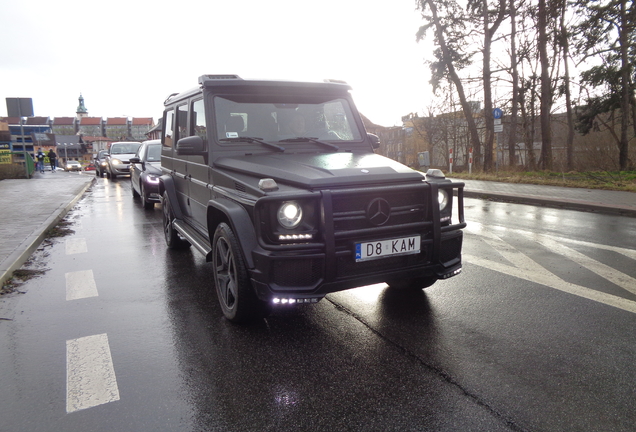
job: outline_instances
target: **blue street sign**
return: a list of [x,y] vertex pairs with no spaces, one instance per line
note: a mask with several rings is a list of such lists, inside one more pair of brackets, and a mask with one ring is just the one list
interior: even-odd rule
[[494,109],[493,110],[493,115],[494,119],[498,119],[502,118],[503,114],[503,112],[500,108],[496,108]]

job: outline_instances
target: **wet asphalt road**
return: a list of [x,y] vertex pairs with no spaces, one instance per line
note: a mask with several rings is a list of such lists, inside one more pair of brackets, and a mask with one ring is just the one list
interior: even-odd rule
[[0,431],[575,431],[630,431],[636,429],[636,219],[467,199],[464,273],[416,294],[394,293],[380,285],[332,294],[316,305],[295,309],[280,309],[263,322],[249,326],[234,326],[223,319],[211,283],[209,264],[194,250],[167,251],[161,228],[161,208],[146,212],[133,200],[128,179],[100,179],[67,217],[74,232],[47,243],[35,254],[33,265],[48,270],[19,287],[26,294],[11,294],[0,303],[0,333]]

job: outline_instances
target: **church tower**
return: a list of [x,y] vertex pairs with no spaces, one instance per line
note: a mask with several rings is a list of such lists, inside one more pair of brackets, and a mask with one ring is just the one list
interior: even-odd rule
[[80,92],[79,101],[79,106],[77,107],[76,116],[78,120],[84,117],[88,117],[88,111],[84,104],[84,99]]

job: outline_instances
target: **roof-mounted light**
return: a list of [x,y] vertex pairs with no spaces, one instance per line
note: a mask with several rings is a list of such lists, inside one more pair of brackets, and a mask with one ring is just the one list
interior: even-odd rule
[[199,84],[203,84],[205,81],[212,80],[230,80],[243,79],[236,75],[232,75],[228,74],[226,75],[203,75],[199,77]]
[[278,190],[278,186],[275,180],[271,178],[264,178],[259,180],[259,185],[258,183],[259,189],[260,189],[266,192]]
[[429,177],[431,177],[437,179],[443,179],[446,177],[445,176],[441,170],[437,169],[430,169],[426,172],[426,176]]

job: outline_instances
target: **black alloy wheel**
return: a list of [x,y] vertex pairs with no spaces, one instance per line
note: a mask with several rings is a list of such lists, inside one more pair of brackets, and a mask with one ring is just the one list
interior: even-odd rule
[[167,193],[164,192],[163,197],[163,222],[164,234],[166,242],[168,248],[175,249],[182,248],[186,244],[190,244],[184,240],[180,239],[178,232],[174,228],[172,224],[174,220],[174,215]]
[[131,175],[131,189],[133,198],[137,199],[140,198],[140,194],[138,193],[134,187],[134,183]]
[[143,204],[144,209],[146,210],[150,210],[154,209],[154,202],[149,202],[148,198],[143,182],[143,180],[140,184],[141,196]]
[[272,309],[269,304],[258,299],[251,285],[246,267],[238,241],[230,227],[225,223],[221,223],[216,229],[213,241],[212,262],[214,266],[214,281],[220,305],[224,315],[229,321],[236,323],[242,323],[266,317]]

